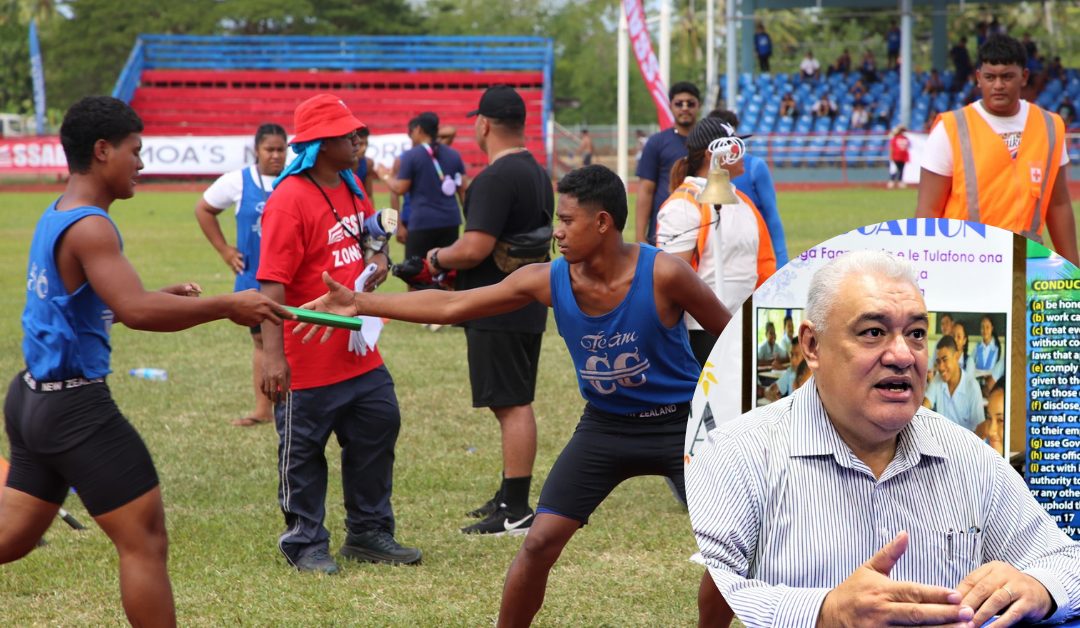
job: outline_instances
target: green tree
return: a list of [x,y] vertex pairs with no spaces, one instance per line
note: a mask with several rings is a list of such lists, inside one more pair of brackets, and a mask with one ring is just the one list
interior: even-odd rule
[[28,32],[28,21],[22,21],[20,4],[12,0],[0,0],[0,67],[6,68],[0,75],[0,111],[11,113],[27,113],[33,110],[32,93],[32,82],[30,72]]

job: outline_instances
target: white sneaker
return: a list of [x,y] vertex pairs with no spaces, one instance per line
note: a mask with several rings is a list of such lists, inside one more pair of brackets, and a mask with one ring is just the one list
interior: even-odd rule
[[893,189],[895,186],[895,182],[890,180],[887,184],[887,188],[889,189]]
[[433,332],[437,332],[444,326],[439,324],[423,324],[423,328],[428,331]]
[[899,189],[905,189],[907,188],[907,184],[903,182],[900,182],[898,185]]

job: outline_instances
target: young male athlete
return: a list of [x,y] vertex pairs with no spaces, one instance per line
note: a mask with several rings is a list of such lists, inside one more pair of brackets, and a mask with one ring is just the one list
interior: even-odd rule
[[60,133],[71,175],[64,195],[47,208],[36,228],[31,245],[25,309],[22,318],[26,367],[10,384],[4,410],[11,451],[11,466],[0,504],[0,564],[14,561],[31,552],[55,517],[72,485],[87,509],[118,549],[122,603],[130,623],[140,627],[171,627],[177,624],[166,564],[167,546],[163,504],[157,474],[146,446],[116,406],[105,379],[110,370],[110,330],[116,322],[145,331],[176,331],[225,317],[243,327],[294,316],[255,290],[199,299],[200,286],[193,283],[172,285],[158,292],[147,291],[123,253],[120,235],[107,211],[114,200],[131,198],[142,163],[140,158],[142,121],[126,103],[110,97],[87,97],[74,104],[66,114]]
[[[620,482],[639,475],[663,475],[672,479],[680,492],[684,491],[682,452],[687,416],[700,369],[690,350],[683,316],[686,311],[708,331],[719,336],[731,315],[686,262],[649,246],[623,242],[622,232],[628,214],[625,190],[619,176],[602,165],[591,165],[571,172],[560,181],[555,238],[563,257],[551,263],[526,265],[498,284],[461,292],[426,291],[395,295],[356,294],[324,275],[330,293],[304,307],[351,316],[363,313],[406,321],[448,324],[513,310],[535,301],[554,308],[556,322],[577,368],[580,391],[587,401],[579,426],[554,465],[541,492],[538,510],[527,537],[508,572],[498,624],[500,628],[528,626],[542,604],[548,573],[569,540]],[[706,572],[699,593],[699,626],[726,626],[732,615]],[[504,523],[509,534],[530,520],[531,512],[522,519]],[[314,337],[318,328],[310,330],[304,340]]]

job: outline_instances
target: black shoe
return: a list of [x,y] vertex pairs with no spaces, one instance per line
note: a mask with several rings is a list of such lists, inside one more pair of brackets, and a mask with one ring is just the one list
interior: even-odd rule
[[326,549],[318,549],[300,559],[296,564],[297,570],[303,572],[320,572],[328,574],[336,574],[340,572],[340,568],[334,561]]
[[489,516],[477,523],[462,529],[462,533],[469,534],[497,536],[504,535],[518,535],[527,533],[534,519],[534,511],[528,507],[524,513],[514,514],[505,508],[505,504],[500,504],[499,508]]
[[390,532],[378,528],[357,534],[348,530],[345,542],[339,550],[339,555],[346,558],[367,562],[384,563],[393,565],[406,564],[418,564],[422,558],[422,553],[419,549],[404,547],[397,543]]
[[490,516],[497,511],[501,503],[501,489],[495,492],[494,497],[477,509],[467,512],[466,516],[471,518],[484,519]]

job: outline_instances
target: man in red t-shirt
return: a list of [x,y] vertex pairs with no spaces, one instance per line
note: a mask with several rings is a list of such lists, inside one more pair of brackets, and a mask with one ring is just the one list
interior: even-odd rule
[[[277,545],[290,564],[301,571],[339,572],[328,551],[330,535],[324,526],[327,471],[325,447],[332,431],[340,443],[347,534],[338,554],[356,560],[410,565],[421,561],[421,551],[400,546],[394,539],[395,525],[390,499],[395,445],[400,425],[400,413],[392,379],[377,350],[349,334],[339,334],[324,346],[307,345],[282,326],[265,325],[261,389],[275,404],[276,425],[279,435],[279,501],[287,526]],[[385,278],[390,261],[384,250],[371,247],[364,232],[364,220],[376,212],[354,173],[358,164],[358,130],[365,127],[337,97],[323,94],[305,101],[295,110],[295,136],[291,143],[297,156],[277,181],[263,214],[261,260],[258,272],[262,293],[279,302],[296,307],[321,295],[325,290],[320,274],[325,270],[344,285],[355,286],[365,268],[373,264],[376,271],[367,278],[362,290],[371,291]]]

